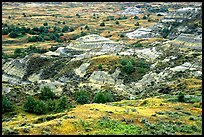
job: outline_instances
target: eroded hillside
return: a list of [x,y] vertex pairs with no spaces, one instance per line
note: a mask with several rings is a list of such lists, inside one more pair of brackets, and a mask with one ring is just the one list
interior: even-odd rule
[[[197,135],[202,133],[202,12],[202,3],[164,3],[160,2],[146,3],[141,2],[131,3],[71,3],[29,3],[3,3],[2,18],[2,45],[3,49],[2,60],[2,134],[49,135],[55,134],[68,135],[90,134],[109,135],[122,135],[126,134],[137,135],[173,135]],[[24,9],[28,9],[26,13],[20,13]],[[12,14],[12,10],[19,11]]]

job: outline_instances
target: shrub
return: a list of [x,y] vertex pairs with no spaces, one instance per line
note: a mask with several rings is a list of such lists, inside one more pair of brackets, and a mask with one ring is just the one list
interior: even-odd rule
[[71,26],[69,31],[71,32],[74,31],[74,28],[72,27]]
[[180,102],[184,102],[184,93],[182,92],[180,92],[178,96],[178,101]]
[[32,96],[28,96],[26,99],[25,103],[24,104],[24,109],[26,112],[30,112],[33,113],[34,111],[34,109],[36,105],[36,101]]
[[134,72],[134,67],[131,61],[127,61],[129,62],[123,67],[124,71],[128,73],[129,74],[133,72]]
[[75,34],[73,34],[71,40],[75,40],[80,37],[78,36],[80,35]]
[[107,19],[110,20],[114,20],[115,19],[114,16],[108,16]]
[[14,105],[10,102],[8,98],[4,96],[2,96],[2,113],[9,112],[10,112],[14,110]]
[[14,51],[14,58],[19,57],[25,57],[26,53],[22,50],[24,49],[16,48]]
[[48,100],[47,101],[47,110],[50,111],[55,111],[57,105],[57,101],[55,100],[50,99]]
[[99,64],[98,67],[99,70],[102,70],[102,64]]
[[81,104],[85,104],[89,102],[89,95],[86,91],[82,90],[80,90],[77,94],[76,92],[76,96],[75,99],[76,97],[76,102],[77,102]]
[[139,43],[135,43],[134,47],[143,47],[143,44]]
[[145,69],[143,67],[139,67],[141,68],[138,68],[138,72],[141,73],[145,73]]
[[55,95],[51,88],[47,86],[44,86],[41,90],[41,92],[39,96],[39,98],[43,100],[54,99],[55,97]]
[[68,104],[68,102],[67,97],[63,96],[58,100],[58,101],[56,105],[56,109],[55,110],[56,112],[60,112],[67,108]]
[[120,24],[119,21],[116,21],[115,24]]
[[28,37],[27,41],[28,39],[28,42],[33,42],[44,41],[44,39],[42,35],[38,36],[36,36]]
[[8,55],[6,53],[2,52],[2,59],[8,59]]
[[147,19],[147,17],[145,14],[142,19],[145,19],[143,20]]
[[53,29],[55,33],[60,33],[62,31],[60,27],[54,27]]
[[56,46],[52,46],[48,49],[51,51],[55,51],[59,48]]
[[11,38],[15,38],[18,37],[18,32],[13,31],[9,33],[9,37]]
[[135,65],[135,61],[133,59],[124,57],[124,59],[123,57],[120,61],[121,65],[126,65],[129,61],[134,65]]
[[79,18],[80,18],[80,16],[77,12],[76,16]]
[[68,32],[69,31],[69,27],[66,25],[65,25],[62,30],[62,32]]
[[48,26],[48,23],[46,22],[42,24],[45,26]]
[[138,21],[135,25],[135,26],[139,26],[139,22]]
[[80,35],[80,36],[84,36],[88,34],[87,33],[82,31]]
[[9,34],[9,30],[7,29],[2,29],[2,35],[8,35]]
[[170,31],[168,28],[164,28],[162,31],[162,35],[164,39],[165,38],[169,35]]
[[90,29],[86,24],[85,29],[89,30]]
[[124,15],[122,17],[121,15],[118,19],[117,17],[118,20],[123,20],[128,18],[128,17]]
[[134,18],[135,19],[139,19],[139,17],[135,15]]
[[100,26],[105,26],[105,23],[103,21],[101,24],[100,22]]
[[103,92],[99,92],[94,96],[93,101],[95,103],[106,103],[107,102],[107,98]]
[[104,93],[107,99],[107,102],[111,102],[115,101],[115,96],[109,91],[108,91]]
[[41,100],[36,100],[35,103],[34,110],[33,110],[35,114],[41,115],[39,114],[46,114],[47,112],[47,107],[46,103]]
[[122,33],[118,35],[121,37],[125,37],[125,35],[126,34]]

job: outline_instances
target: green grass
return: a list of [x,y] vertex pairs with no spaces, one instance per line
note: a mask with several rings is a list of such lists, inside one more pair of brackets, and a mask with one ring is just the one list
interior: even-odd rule
[[[89,134],[98,135],[137,135],[141,134],[141,128],[139,126],[131,125],[126,125],[126,124],[121,122],[117,120],[113,120],[108,118],[103,118],[99,119],[93,127],[95,129],[96,129],[98,130],[92,133]],[[86,125],[85,127],[89,125],[90,124],[84,124]]]

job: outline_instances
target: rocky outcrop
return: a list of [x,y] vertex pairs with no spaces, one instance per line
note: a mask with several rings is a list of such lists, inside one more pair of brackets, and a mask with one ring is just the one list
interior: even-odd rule
[[117,54],[122,55],[132,56],[134,55],[138,57],[139,58],[143,58],[147,60],[149,62],[154,62],[156,58],[157,59],[161,54],[162,56],[162,53],[157,51],[156,48],[157,47],[152,47],[152,48],[136,49],[129,49],[125,51],[119,53]]
[[94,71],[89,78],[89,81],[93,83],[104,84],[115,85],[116,83],[117,81],[118,83],[117,79],[120,72],[121,71],[117,70],[112,74],[108,74],[108,72],[102,71]]
[[161,37],[159,33],[154,32],[152,29],[148,28],[142,28],[144,27],[140,28],[132,32],[127,33],[126,36],[130,38],[130,39],[141,38],[145,39],[146,38]]
[[[122,48],[123,47],[119,42],[115,42],[107,38],[103,37],[100,36],[95,34],[90,34],[92,35],[87,35],[79,38],[77,39],[76,40],[74,43],[70,43],[67,47],[69,49],[80,50],[100,52],[116,52]],[[118,45],[120,46],[117,46]]]
[[79,68],[75,69],[75,73],[81,77],[85,77],[83,76],[86,75],[86,71],[90,64],[91,63],[83,63]]

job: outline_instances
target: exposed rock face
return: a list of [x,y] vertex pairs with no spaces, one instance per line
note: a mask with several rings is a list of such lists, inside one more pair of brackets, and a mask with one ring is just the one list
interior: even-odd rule
[[79,68],[75,69],[75,73],[81,77],[85,77],[84,76],[86,73],[86,69],[89,67],[90,63],[86,63],[82,64]]
[[16,77],[23,78],[23,75],[24,77],[26,71],[25,70],[25,66],[26,64],[21,60],[23,59],[15,59],[17,60],[13,60],[9,62],[7,62],[5,63],[2,68],[3,72],[9,75],[15,76]]
[[[69,49],[81,50],[90,51],[107,52],[115,52],[119,50],[121,50],[122,46],[120,43],[112,41],[107,38],[103,37],[100,36],[95,34],[90,34],[92,35],[88,35],[78,38],[75,43],[71,43],[66,47]],[[120,46],[117,46],[118,45]]]
[[193,49],[202,50],[202,35],[188,34],[180,34],[176,39],[171,41],[171,45],[172,44],[175,46],[187,48]]
[[60,53],[55,53],[57,52],[48,51],[50,52],[46,52],[45,55],[48,56],[60,56]]
[[141,8],[134,7],[129,7],[125,9],[121,14],[129,14],[134,15],[139,13],[143,13],[145,12],[140,9]]
[[147,60],[148,62],[152,62],[163,53],[158,52],[157,50],[156,52],[156,47],[154,47],[152,48],[136,49],[129,49],[125,51],[119,53],[119,55],[135,55],[139,58],[143,58]]
[[112,76],[107,73],[109,72],[99,71],[94,71],[89,78],[89,81],[94,83],[105,84],[115,84],[115,80],[111,77]]
[[168,13],[168,15],[163,19],[160,21],[167,23],[168,21],[166,20],[174,20],[174,22],[183,22],[183,21],[191,19],[196,18],[197,15],[201,13],[201,11],[200,13],[201,8],[185,7],[185,8],[178,9],[177,11]]
[[162,37],[157,33],[153,32],[153,30],[148,28],[142,28],[144,27],[140,28],[132,32],[126,34],[126,36],[130,38],[130,39],[141,38],[149,38],[158,37]]

